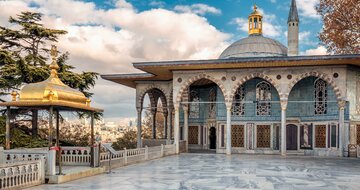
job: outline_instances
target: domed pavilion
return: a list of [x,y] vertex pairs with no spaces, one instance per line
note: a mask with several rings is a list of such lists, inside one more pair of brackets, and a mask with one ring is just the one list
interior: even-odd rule
[[[287,27],[287,47],[276,40],[266,37],[267,32],[263,27],[263,16],[255,5],[248,17],[248,36],[233,43],[220,54],[218,59],[161,61],[133,63],[134,67],[142,72],[131,74],[119,74],[103,75],[101,78],[136,89],[136,107],[138,116],[138,147],[144,146],[141,136],[142,126],[142,110],[148,110],[152,117],[152,141],[172,143],[173,139],[178,153],[180,141],[186,141],[186,148],[190,151],[211,151],[221,154],[282,154],[324,156],[348,156],[349,145],[360,144],[360,55],[299,55],[299,36],[300,18],[298,14],[295,0],[291,0],[287,21],[282,24]],[[157,114],[163,116],[166,124],[163,133],[157,132],[157,123],[155,119]],[[144,106],[144,97],[149,97],[150,106]]]
[[[59,79],[57,71],[59,67],[56,62],[57,54],[56,46],[52,46],[51,50],[52,62],[50,65],[51,72],[49,78],[41,82],[24,85],[18,93],[14,91],[11,93],[12,101],[6,102],[0,102],[0,107],[7,107],[6,130],[6,139],[5,148],[9,150],[11,145],[10,132],[10,121],[12,110],[21,110],[32,111],[33,115],[33,136],[37,134],[37,110],[47,110],[49,113],[49,125],[48,136],[49,148],[54,147],[58,152],[58,156],[60,155],[59,133],[59,126],[60,112],[65,111],[74,111],[87,112],[91,117],[91,147],[93,148],[94,142],[94,113],[103,112],[102,109],[95,108],[90,106],[90,99],[86,98],[83,93],[66,85]],[[54,115],[56,122],[56,131],[53,131],[54,127],[53,121]],[[54,145],[54,133],[56,136],[56,140]],[[92,153],[92,165],[93,163],[94,157]]]

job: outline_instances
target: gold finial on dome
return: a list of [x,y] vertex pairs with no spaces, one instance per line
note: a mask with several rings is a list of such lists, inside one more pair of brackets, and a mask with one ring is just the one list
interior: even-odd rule
[[257,7],[254,3],[254,8],[253,6],[254,11],[250,14],[248,18],[249,28],[249,35],[261,35],[262,33],[262,17],[263,17],[259,11],[258,12]]
[[90,107],[91,100],[90,99],[86,99],[86,106]]
[[12,101],[17,101],[17,97],[18,93],[16,91],[12,91],[11,95],[12,97]]
[[53,44],[51,48],[51,52],[50,54],[52,58],[52,63],[50,64],[51,74],[52,77],[58,77],[57,75],[57,71],[59,68],[59,67],[56,61],[58,54],[57,47],[54,45]]

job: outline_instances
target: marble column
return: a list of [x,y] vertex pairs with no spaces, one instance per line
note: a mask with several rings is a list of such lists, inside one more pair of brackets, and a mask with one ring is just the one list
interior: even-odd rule
[[174,125],[174,143],[176,147],[176,154],[179,154],[179,140],[180,136],[179,134],[180,130],[179,121],[179,104],[175,104],[177,105],[174,105],[175,112]]
[[7,107],[6,116],[6,127],[5,142],[6,140],[5,145],[5,149],[8,150],[9,150],[11,146],[10,145],[10,124],[11,110],[9,106]]
[[231,147],[232,149],[231,142],[231,111],[232,103],[228,102],[226,104],[226,111],[227,109],[226,116],[227,120],[226,121],[226,153],[227,155],[231,155]]
[[345,142],[345,122],[344,118],[345,110],[346,101],[341,100],[341,101],[338,102],[339,110],[339,156],[342,157],[344,156],[344,147],[347,145],[343,142]]
[[155,108],[153,109],[152,110],[152,138],[155,139],[156,139],[156,119],[157,109]]
[[32,138],[36,138],[38,135],[38,110],[32,110]]
[[52,106],[50,106],[49,111],[49,123],[48,138],[48,144],[49,148],[53,146],[53,133],[52,135],[53,131],[53,111],[54,111]]
[[141,138],[142,134],[142,108],[137,108],[137,148],[142,148],[142,136]]
[[167,127],[168,129],[168,114],[167,109],[166,112],[165,110],[163,114],[164,118],[164,125],[163,123],[164,127],[164,137],[162,138],[167,139],[168,134],[167,131],[168,133]]
[[282,156],[286,156],[286,112],[288,101],[289,100],[282,100],[280,101],[281,107],[281,154]]
[[183,138],[185,142],[186,140],[186,153],[188,150],[188,106],[183,106],[184,116],[184,123],[183,130],[184,128],[183,134]]
[[172,121],[173,117],[172,119],[173,114],[172,116],[173,109],[174,108],[170,107],[168,109],[168,122],[167,131],[168,129],[167,136],[167,140],[169,144],[170,144],[172,137],[172,125],[173,123]]

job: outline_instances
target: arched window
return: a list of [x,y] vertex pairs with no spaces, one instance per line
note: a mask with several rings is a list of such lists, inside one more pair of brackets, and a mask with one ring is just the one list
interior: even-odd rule
[[209,93],[209,100],[210,104],[209,105],[209,118],[215,118],[216,112],[216,90],[213,88],[212,88]]
[[314,86],[315,104],[315,115],[319,115],[326,114],[327,112],[327,82],[319,78],[314,82]]
[[199,118],[200,100],[198,93],[196,91],[192,90],[190,93],[190,105],[189,114],[189,118]]
[[232,115],[236,116],[240,116],[244,115],[244,104],[243,99],[244,101],[245,95],[244,87],[242,84],[236,91],[233,99],[232,110]]
[[271,103],[270,104],[271,98],[271,85],[268,83],[264,81],[261,82],[256,85],[256,99],[257,103],[256,112],[257,115],[270,115]]

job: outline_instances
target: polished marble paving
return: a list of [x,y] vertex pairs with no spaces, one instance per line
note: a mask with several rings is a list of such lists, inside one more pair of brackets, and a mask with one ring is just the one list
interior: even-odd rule
[[201,190],[214,189],[304,189],[322,190],[344,189],[352,189],[356,190],[360,189],[360,159],[338,158],[330,158],[295,156],[282,157],[277,155],[234,155],[228,156],[221,154],[188,154],[173,156],[115,169],[109,174],[104,174],[86,178],[58,185],[44,185],[35,187],[31,189],[74,189],[78,190],[93,189],[122,189],[126,190],[137,189],[155,190],[162,189],[197,189]]

